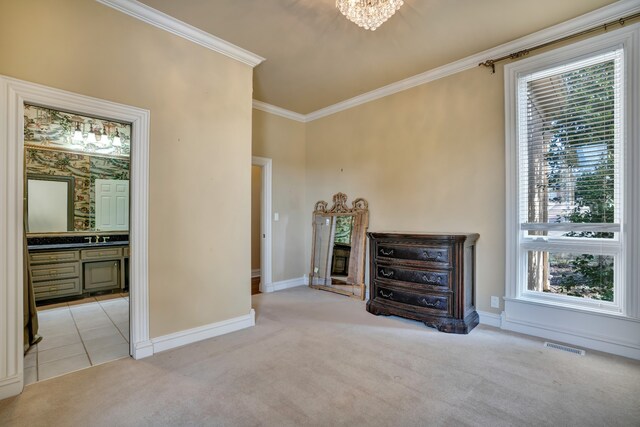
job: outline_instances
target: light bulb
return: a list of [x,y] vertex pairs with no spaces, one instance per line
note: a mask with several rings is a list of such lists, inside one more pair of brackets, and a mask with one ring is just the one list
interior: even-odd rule
[[91,128],[88,134],[87,138],[87,142],[90,143],[94,143],[94,145],[97,141],[96,136],[96,134],[93,128]]
[[99,139],[99,142],[101,146],[107,146],[109,145],[109,141],[107,133],[105,129],[103,127],[102,133],[98,132],[98,135],[101,135]]
[[115,134],[113,138],[112,145],[116,147],[121,147],[122,145],[121,139],[119,133],[117,129],[116,130]]
[[75,129],[73,137],[73,141],[80,142],[84,141],[83,140],[83,135],[79,125],[79,123],[77,123],[76,129]]

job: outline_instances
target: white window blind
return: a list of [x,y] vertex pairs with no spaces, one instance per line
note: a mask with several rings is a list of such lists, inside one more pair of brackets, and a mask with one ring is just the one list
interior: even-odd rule
[[620,48],[552,68],[519,76],[518,81],[519,188],[519,216],[520,228],[528,236],[544,236],[564,239],[573,237],[592,238],[614,238],[620,230],[622,207],[621,163],[622,137],[623,49]]

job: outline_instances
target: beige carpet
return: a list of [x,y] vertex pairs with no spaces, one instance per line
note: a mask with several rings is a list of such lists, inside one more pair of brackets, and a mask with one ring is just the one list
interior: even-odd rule
[[21,396],[0,402],[0,425],[48,426],[201,425],[226,426],[423,426],[434,425],[457,426],[471,425],[490,426],[640,426],[640,362],[589,351],[585,357],[543,348],[541,340],[480,326],[466,336],[440,333],[419,323],[392,317],[375,317],[365,311],[363,302],[303,287],[280,292],[253,296],[258,325],[252,328],[157,355],[140,361],[124,359],[28,386]]

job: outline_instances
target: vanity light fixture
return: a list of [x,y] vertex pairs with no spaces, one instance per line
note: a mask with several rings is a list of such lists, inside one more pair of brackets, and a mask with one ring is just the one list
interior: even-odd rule
[[102,130],[98,126],[94,126],[93,122],[89,122],[89,132],[84,135],[80,122],[76,122],[75,130],[72,137],[72,141],[77,144],[84,144],[84,151],[93,152],[97,149],[102,150],[112,147],[118,148],[117,149],[118,154],[123,146],[122,138],[116,125],[112,123],[103,124]]
[[336,0],[336,6],[341,13],[351,21],[363,28],[374,31],[394,14],[404,4],[403,0]]

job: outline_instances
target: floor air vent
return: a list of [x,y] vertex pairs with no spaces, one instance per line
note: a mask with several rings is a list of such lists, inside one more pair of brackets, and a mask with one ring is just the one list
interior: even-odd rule
[[548,342],[544,342],[544,347],[563,351],[583,356],[586,354],[585,350],[574,348],[559,344],[555,343]]

